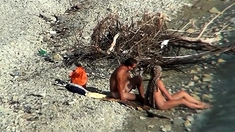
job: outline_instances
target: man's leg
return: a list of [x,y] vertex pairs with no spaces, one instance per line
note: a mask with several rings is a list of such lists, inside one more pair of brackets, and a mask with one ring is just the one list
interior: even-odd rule
[[137,88],[139,93],[142,98],[144,98],[144,90],[142,77],[139,75],[136,76],[130,79],[130,84],[135,87],[132,88],[138,87]]
[[[137,99],[137,96],[134,94],[126,92],[123,92],[124,98],[127,100],[132,101]],[[112,97],[119,99],[120,99],[120,96],[118,92],[111,92]]]

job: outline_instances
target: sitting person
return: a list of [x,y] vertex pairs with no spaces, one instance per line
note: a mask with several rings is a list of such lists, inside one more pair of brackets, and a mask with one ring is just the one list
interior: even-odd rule
[[[126,60],[125,60],[123,64],[122,64],[118,67],[115,70],[111,75],[110,80],[110,90],[112,97],[121,99],[123,101],[139,100],[142,104],[144,101],[144,95],[143,82],[141,77],[140,75],[132,77],[131,79],[130,71],[134,69],[137,65],[137,61],[135,59],[131,58],[130,58]],[[130,93],[131,90],[137,88],[139,92],[139,95],[137,95]]]
[[[160,78],[162,74],[162,70],[160,66],[158,66],[158,65],[154,67],[151,73],[152,77],[152,84],[153,85],[149,84],[146,94],[148,95],[145,97],[148,103],[154,107],[156,106],[158,109],[163,110],[169,109],[180,105],[183,105],[189,108],[194,109],[205,109],[210,107],[210,105],[208,104],[197,100],[191,96],[186,92],[182,90],[178,92],[171,95],[167,90],[164,85],[161,79]],[[152,92],[152,96],[151,94]]]

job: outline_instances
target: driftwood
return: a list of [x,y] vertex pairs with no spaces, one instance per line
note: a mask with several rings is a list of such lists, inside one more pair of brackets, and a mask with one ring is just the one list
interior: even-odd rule
[[212,56],[217,55],[222,53],[233,54],[235,53],[235,48],[233,43],[229,46],[219,46],[215,44],[219,40],[215,37],[202,38],[203,34],[210,24],[219,16],[235,4],[235,2],[216,16],[204,26],[202,30],[197,34],[192,35],[197,37],[186,36],[182,36],[180,32],[184,30],[187,25],[190,24],[194,25],[194,21],[192,20],[181,29],[177,31],[168,28],[166,22],[167,18],[164,14],[160,13],[152,14],[148,13],[144,13],[141,19],[135,22],[133,21],[128,24],[124,24],[119,21],[118,16],[110,15],[101,20],[94,29],[91,37],[91,41],[88,52],[83,54],[79,59],[93,59],[112,58],[118,60],[119,63],[129,57],[133,57],[139,61],[138,67],[143,67],[148,69],[156,65],[160,65],[163,67],[170,67],[179,65],[190,64],[200,62],[206,60]]

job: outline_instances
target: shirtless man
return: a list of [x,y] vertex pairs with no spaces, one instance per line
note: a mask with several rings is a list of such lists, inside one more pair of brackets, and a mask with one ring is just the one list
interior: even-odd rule
[[[137,61],[135,60],[136,59],[130,58],[126,60],[125,60],[123,64],[116,68],[116,70],[111,74],[110,81],[110,90],[111,94],[114,98],[118,98],[122,100],[122,101],[135,100],[139,100],[142,104],[144,100],[144,92],[142,79],[139,75],[132,78],[131,79],[130,72],[130,71],[134,69],[137,65]],[[137,95],[130,93],[131,90],[137,88],[139,92],[139,95]]]
[[164,110],[172,108],[180,105],[184,105],[192,109],[205,109],[211,107],[210,105],[197,100],[184,91],[182,90],[178,92],[171,95],[167,90],[164,85],[161,79],[160,78],[162,74],[162,70],[160,66],[155,66],[154,69],[155,75],[153,76],[156,76],[156,83],[155,81],[157,87],[155,92],[154,93],[155,102],[158,109]]

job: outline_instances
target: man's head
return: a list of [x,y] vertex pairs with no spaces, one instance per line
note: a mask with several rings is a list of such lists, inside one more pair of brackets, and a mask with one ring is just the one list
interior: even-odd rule
[[137,64],[137,60],[136,60],[133,58],[129,58],[123,62],[123,66],[124,64],[129,70],[133,70],[135,68]]

